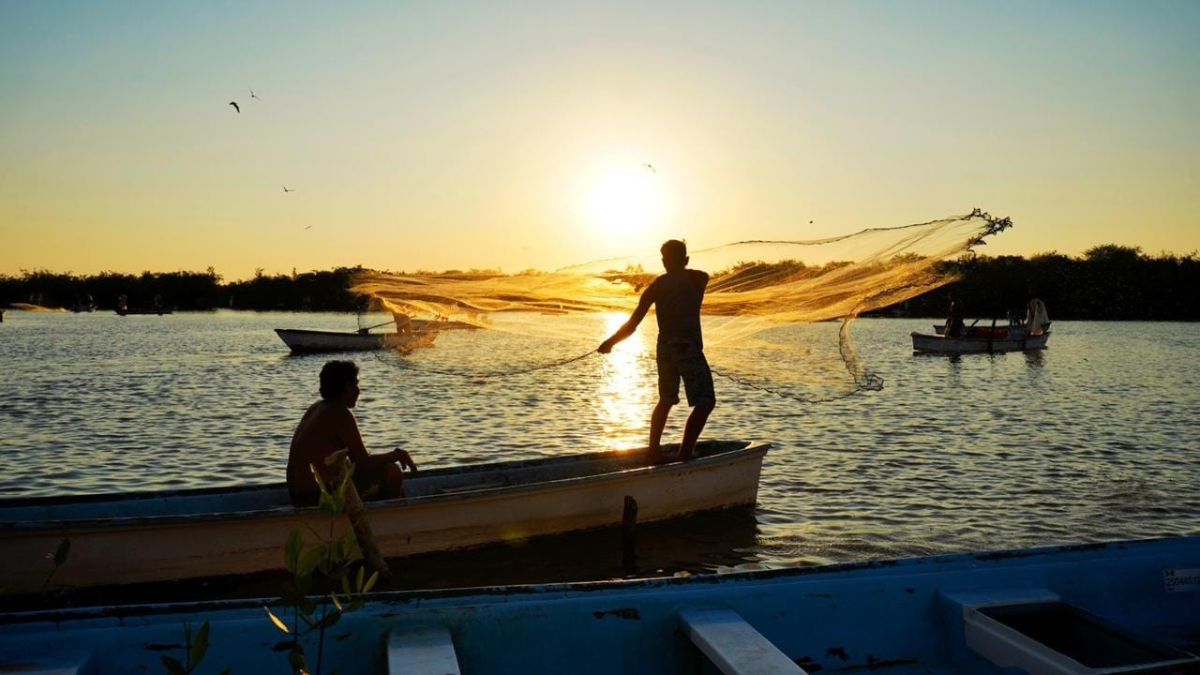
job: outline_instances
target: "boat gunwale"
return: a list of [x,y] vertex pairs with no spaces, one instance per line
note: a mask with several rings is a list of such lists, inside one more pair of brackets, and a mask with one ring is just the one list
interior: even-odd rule
[[[746,443],[742,447],[721,451],[683,463],[676,461],[664,464],[648,465],[552,480],[468,489],[454,492],[365,502],[367,513],[396,511],[427,505],[504,497],[524,493],[568,490],[583,482],[596,485],[656,474],[674,473],[699,467],[714,467],[762,458],[771,447],[770,443],[759,441],[727,441],[731,443]],[[150,527],[192,522],[229,522],[259,519],[263,520],[318,515],[322,513],[319,506],[297,507],[288,504],[240,511],[210,511],[199,513],[48,520],[0,521],[0,534],[33,534],[67,528],[99,530],[133,527]],[[6,503],[0,499],[0,508],[111,502],[213,495],[285,489],[285,484],[276,483],[247,488],[243,486],[142,493],[138,496],[116,494],[84,495],[82,500],[67,496],[34,498],[38,503]],[[599,451],[563,457],[556,456],[432,469],[423,475],[449,475],[473,473],[487,473],[548,465],[604,460],[623,451]],[[646,452],[644,448],[629,453]]]
[[[983,565],[999,565],[1016,560],[1018,564],[1076,564],[1076,554],[1129,551],[1128,555],[1169,555],[1176,550],[1200,546],[1200,535],[1182,535],[1142,539],[1051,545],[1037,547],[951,553],[929,556],[915,556],[719,573],[715,572],[689,575],[589,581],[384,591],[371,593],[368,601],[373,605],[402,605],[475,596],[486,597],[518,596],[520,600],[553,594],[615,592],[733,583],[750,585],[783,580],[800,581],[814,575],[845,575],[874,571],[886,576],[908,574],[935,574],[947,571],[946,566],[953,566],[954,571],[971,571]],[[114,605],[32,610],[20,612],[0,612],[0,625],[35,624],[49,622],[57,624],[72,620],[95,621],[112,619],[121,624],[127,618],[260,609],[277,601],[275,597],[250,598]],[[1036,560],[1066,556],[1065,561]]]

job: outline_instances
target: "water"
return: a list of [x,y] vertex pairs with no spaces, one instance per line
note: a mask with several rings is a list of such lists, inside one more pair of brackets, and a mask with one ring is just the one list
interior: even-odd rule
[[[717,570],[733,566],[781,566],[1002,548],[1200,533],[1200,327],[1189,323],[1055,322],[1049,349],[1042,353],[937,357],[912,355],[908,333],[929,328],[929,320],[871,319],[855,323],[857,349],[886,382],[885,389],[827,403],[803,404],[717,379],[718,405],[705,436],[770,440],[756,510],[639,529],[639,573]],[[289,439],[300,414],[317,396],[317,373],[328,356],[291,357],[271,329],[281,327],[345,330],[356,327],[349,315],[226,312],[146,316],[9,313],[0,327],[0,497],[265,483],[282,481]],[[547,361],[600,341],[608,327],[598,324],[591,335],[555,348],[508,333],[454,332],[441,335],[435,348],[402,359],[390,353],[346,355],[360,363],[363,393],[356,411],[369,451],[404,446],[426,467],[642,445],[655,390],[644,334],[606,359],[596,356],[553,370],[502,378],[454,377],[419,369],[486,365]],[[412,586],[597,578],[620,575],[611,535],[585,536],[528,543],[491,553],[442,555],[408,566]],[[795,328],[795,338],[836,346],[835,323]],[[678,439],[685,413],[675,409],[665,438]]]

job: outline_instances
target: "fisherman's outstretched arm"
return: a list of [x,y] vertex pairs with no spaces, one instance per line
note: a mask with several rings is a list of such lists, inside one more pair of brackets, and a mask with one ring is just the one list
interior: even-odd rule
[[629,319],[598,347],[597,351],[603,354],[608,354],[615,345],[632,335],[646,315],[653,301],[650,286],[643,293],[636,308]]

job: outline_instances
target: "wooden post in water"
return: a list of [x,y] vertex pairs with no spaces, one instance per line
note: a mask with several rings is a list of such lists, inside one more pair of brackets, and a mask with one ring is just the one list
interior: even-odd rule
[[[378,572],[380,581],[386,582],[391,580],[390,570],[379,548],[368,520],[366,516],[364,504],[352,479],[347,486],[345,502],[345,513],[349,519],[358,544],[370,568]],[[343,457],[341,461],[342,472],[347,472],[351,470],[351,465],[348,459]]]
[[635,570],[636,563],[635,540],[635,530],[638,508],[636,500],[631,496],[626,495],[624,499],[623,515],[621,528],[622,548],[622,568],[628,574],[632,574]]

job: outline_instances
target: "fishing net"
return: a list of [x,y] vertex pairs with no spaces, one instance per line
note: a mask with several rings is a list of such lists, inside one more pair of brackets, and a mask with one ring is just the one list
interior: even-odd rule
[[[743,241],[689,252],[689,268],[707,271],[711,276],[702,309],[705,350],[715,373],[748,386],[808,401],[827,400],[883,385],[856,352],[849,326],[857,315],[900,303],[955,280],[939,263],[962,255],[1012,223],[977,210],[968,214],[899,227],[870,229],[840,237],[808,241]],[[472,377],[497,377],[563,366],[587,358],[598,344],[629,317],[643,290],[662,270],[658,250],[645,255],[597,261],[547,272],[418,274],[363,272],[355,278],[351,289],[424,330],[441,331],[435,346],[399,363],[411,368]],[[655,320],[649,316],[630,343],[651,369]]]

